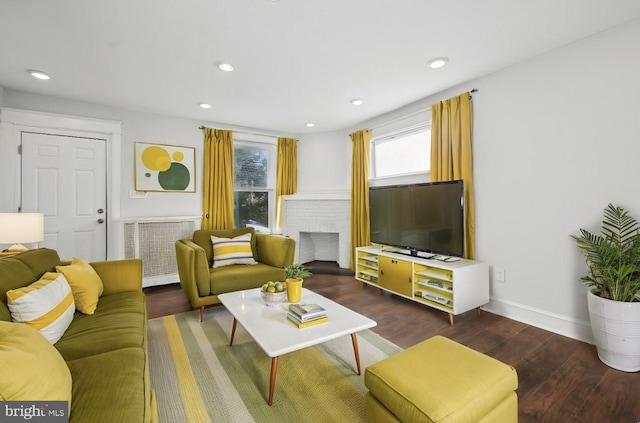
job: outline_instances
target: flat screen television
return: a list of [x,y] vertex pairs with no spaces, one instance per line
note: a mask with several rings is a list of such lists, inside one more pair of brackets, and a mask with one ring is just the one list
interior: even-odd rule
[[405,185],[371,187],[369,192],[370,208],[370,238],[373,243],[402,248],[399,252],[415,256],[422,256],[419,252],[441,255],[463,257],[464,253],[464,205],[463,180]]

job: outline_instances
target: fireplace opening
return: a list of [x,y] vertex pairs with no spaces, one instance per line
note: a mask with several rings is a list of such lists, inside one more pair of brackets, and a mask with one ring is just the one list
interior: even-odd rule
[[338,261],[339,241],[339,234],[334,232],[300,232],[299,245],[299,263],[306,263],[318,260],[321,261]]
[[348,268],[341,268],[336,261],[323,261],[315,260],[304,264],[305,268],[314,274],[321,275],[325,274],[334,275],[353,276],[355,273]]

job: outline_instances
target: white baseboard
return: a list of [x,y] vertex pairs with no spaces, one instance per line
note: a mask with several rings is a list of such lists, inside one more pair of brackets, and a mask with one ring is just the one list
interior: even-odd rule
[[143,288],[155,286],[165,285],[175,283],[179,283],[179,277],[177,273],[176,274],[166,275],[162,275],[150,277],[143,277]]
[[570,317],[549,312],[549,311],[536,308],[506,300],[491,298],[490,303],[482,307],[483,310],[524,323],[568,337],[592,344],[594,343],[591,327],[589,321],[581,321]]

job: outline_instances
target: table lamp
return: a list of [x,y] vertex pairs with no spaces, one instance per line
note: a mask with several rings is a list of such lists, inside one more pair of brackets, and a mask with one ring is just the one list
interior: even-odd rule
[[44,239],[44,215],[41,213],[0,213],[0,244],[14,244],[5,251],[11,252],[21,252],[29,250],[21,243],[30,243],[39,242]]

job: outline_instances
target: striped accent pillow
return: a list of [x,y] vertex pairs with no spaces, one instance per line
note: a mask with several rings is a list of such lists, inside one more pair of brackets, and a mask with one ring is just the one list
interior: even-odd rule
[[251,233],[246,233],[233,238],[220,238],[215,236],[211,236],[213,247],[213,268],[236,264],[256,264],[251,247]]
[[74,316],[75,306],[72,291],[64,275],[53,273],[45,273],[41,279],[26,287],[7,291],[7,302],[13,321],[23,323],[39,331],[51,344],[55,344],[62,336],[70,324]]

